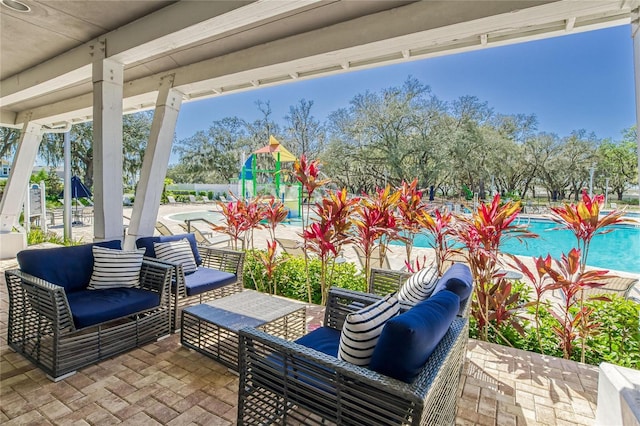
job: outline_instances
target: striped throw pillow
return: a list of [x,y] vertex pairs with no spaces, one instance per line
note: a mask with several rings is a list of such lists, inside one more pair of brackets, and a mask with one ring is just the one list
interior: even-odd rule
[[196,271],[197,267],[191,246],[188,240],[185,238],[178,241],[172,241],[160,243],[154,243],[154,248],[157,258],[163,260],[182,265],[185,274],[189,274]]
[[386,322],[398,314],[400,309],[400,305],[394,294],[389,294],[379,301],[357,312],[347,315],[341,333],[338,354],[338,358],[356,365],[365,366],[369,365],[375,346]]
[[398,299],[401,301],[415,304],[427,299],[433,292],[438,282],[438,271],[436,266],[432,264],[432,266],[421,269],[408,278],[398,292]]
[[92,246],[94,261],[93,269],[88,288],[89,289],[96,290],[123,287],[135,287],[139,286],[139,279],[141,267],[145,250],[141,249],[134,251],[126,251],[96,246]]

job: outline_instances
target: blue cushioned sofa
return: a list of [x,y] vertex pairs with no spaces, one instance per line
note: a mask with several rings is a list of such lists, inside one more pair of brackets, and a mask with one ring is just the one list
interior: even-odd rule
[[457,393],[468,341],[468,320],[465,315],[472,288],[471,275],[465,272],[466,265],[460,265],[451,281],[444,275],[432,297],[413,306],[403,305],[401,314],[387,322],[376,345],[368,368],[351,364],[337,358],[340,335],[346,316],[381,299],[381,295],[331,288],[325,313],[323,326],[292,343],[252,328],[240,330],[238,424],[298,424],[401,425],[449,425],[455,422]]
[[80,368],[170,334],[170,297],[171,268],[161,263],[146,260],[142,263],[139,286],[131,288],[124,287],[93,290],[87,288],[92,274],[94,260],[92,249],[94,245],[115,249],[121,249],[121,242],[116,240],[92,244],[57,248],[24,250],[16,254],[20,269],[5,271],[9,299],[8,330],[8,345],[26,357],[47,373],[54,380],[59,380]]
[[[244,252],[198,245],[195,238],[194,234],[189,233],[176,235],[147,237],[139,238],[136,242],[137,248],[146,248],[145,256],[172,266],[174,270],[174,285],[172,289],[172,332],[180,328],[182,309],[187,306],[230,295],[243,290],[243,279],[242,275],[244,262]],[[197,271],[186,275],[181,265],[167,262],[156,259],[156,255],[153,244],[181,240],[186,238],[189,242],[196,262],[198,266]]]

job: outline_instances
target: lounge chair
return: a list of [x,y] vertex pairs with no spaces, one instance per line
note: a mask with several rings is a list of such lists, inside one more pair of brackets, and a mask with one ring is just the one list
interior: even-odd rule
[[284,252],[291,256],[296,256],[303,257],[305,256],[305,252],[303,248],[303,243],[297,240],[285,238],[276,238],[276,240],[281,247]]
[[[583,290],[583,295],[586,297],[597,295],[603,295],[605,296],[615,294],[629,300],[630,293],[634,286],[638,283],[638,279],[627,277],[612,277],[605,280],[604,279],[605,285],[600,287]],[[580,297],[579,293],[576,297]]]
[[188,195],[188,196],[190,203],[202,203],[202,201],[198,201],[196,197],[197,196],[192,195]]
[[210,199],[209,198],[207,195],[202,195],[201,197],[203,202],[206,203],[214,203],[214,201]]
[[165,236],[169,236],[174,235],[172,231],[163,223],[159,221],[157,221],[155,225],[156,230],[162,235]]
[[175,197],[171,196],[167,196],[167,200],[169,205],[183,204],[180,202],[176,201]]
[[230,242],[229,236],[222,234],[220,234],[214,238],[212,233],[205,233],[200,230],[194,226],[189,227],[186,223],[180,223],[179,225],[185,232],[189,232],[194,234],[196,240],[199,245],[210,246],[228,246]]

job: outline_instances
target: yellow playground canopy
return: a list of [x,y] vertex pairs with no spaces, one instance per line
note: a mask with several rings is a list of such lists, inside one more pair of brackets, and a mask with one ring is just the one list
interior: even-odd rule
[[253,153],[258,154],[270,153],[273,155],[274,159],[283,162],[294,162],[297,158],[291,153],[282,145],[279,142],[275,137],[271,135],[269,139],[269,145],[266,146],[257,150]]

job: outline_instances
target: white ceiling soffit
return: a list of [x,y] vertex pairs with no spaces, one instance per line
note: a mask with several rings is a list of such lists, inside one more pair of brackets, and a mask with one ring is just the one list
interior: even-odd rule
[[[210,24],[216,17],[188,25],[190,13],[184,12],[186,21],[143,40],[127,36],[138,32],[160,19],[157,14],[168,13],[171,8],[186,7],[200,2],[177,3],[106,35],[107,56],[132,65],[128,70],[125,66],[124,111],[129,112],[153,108],[161,79],[171,75],[176,89],[184,93],[185,100],[200,99],[292,81],[400,62],[532,40],[630,23],[632,10],[639,6],[640,0],[617,0],[499,1],[427,1],[401,5],[396,8],[358,17],[309,31],[300,31],[292,35],[155,73],[143,73],[145,61],[172,54],[179,47],[192,47],[197,40],[210,42],[216,33],[245,28],[253,22],[264,20],[264,13],[283,14],[282,25],[292,19],[293,5],[300,6],[298,20],[305,11],[318,15],[323,9],[314,10],[313,2],[281,2],[260,1],[232,10],[221,16],[224,23]],[[66,53],[77,61],[62,73],[43,64],[27,71],[47,75],[48,79],[32,75],[30,80],[21,78],[7,88],[4,80],[0,89],[1,122],[7,125],[18,125],[28,120],[51,126],[90,120],[93,111],[89,59],[74,50]],[[127,78],[127,70],[136,77]],[[228,37],[241,37],[241,32]],[[319,6],[335,2],[320,2]]]

